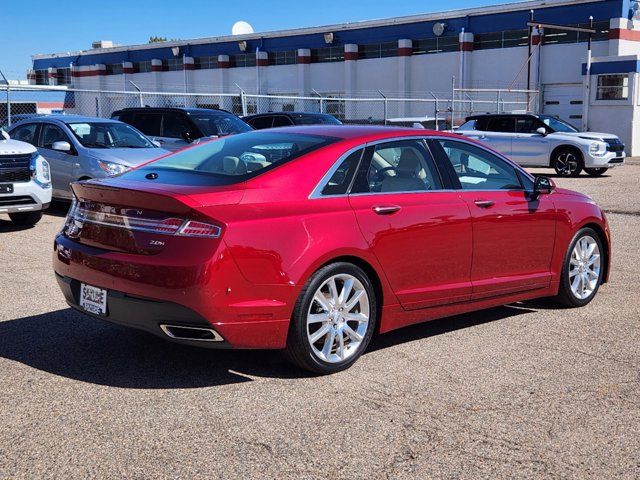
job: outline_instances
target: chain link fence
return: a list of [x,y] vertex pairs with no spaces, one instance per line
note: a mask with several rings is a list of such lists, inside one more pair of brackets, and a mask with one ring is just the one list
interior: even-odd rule
[[452,88],[450,92],[427,92],[404,97],[395,96],[378,91],[376,95],[370,93],[347,96],[343,94],[315,92],[309,95],[285,94],[273,94],[259,95],[238,90],[232,93],[193,93],[101,90],[77,89],[64,87],[21,85],[0,85],[0,126],[5,128],[29,116],[55,113],[102,117],[108,118],[117,110],[130,107],[176,107],[222,109],[239,116],[270,112],[303,112],[331,114],[346,124],[368,124],[414,126],[418,123],[425,127],[444,130],[461,124],[466,116],[481,113],[538,112],[539,96],[536,90],[486,89],[477,88],[469,89]]

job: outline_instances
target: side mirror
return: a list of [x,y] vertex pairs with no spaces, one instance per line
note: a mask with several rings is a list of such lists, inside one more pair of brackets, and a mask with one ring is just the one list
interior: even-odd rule
[[536,176],[534,183],[534,188],[533,193],[536,197],[542,194],[550,194],[556,187],[554,182],[550,178],[543,176]]
[[541,134],[539,135],[546,136],[547,134],[547,130],[543,127],[538,127],[540,128],[536,129],[536,133]]
[[52,150],[54,150],[64,152],[70,152],[71,150],[71,146],[68,142],[64,141],[57,141],[52,144]]
[[9,135],[5,130],[1,129],[0,130],[0,136],[5,140],[10,140],[10,136]]
[[161,143],[155,140],[152,140],[151,142],[154,146],[159,148],[161,147]]

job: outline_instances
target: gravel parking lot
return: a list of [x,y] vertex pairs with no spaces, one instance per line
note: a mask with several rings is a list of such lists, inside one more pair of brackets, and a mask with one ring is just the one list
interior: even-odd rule
[[640,190],[640,162],[633,162],[600,178],[556,179],[559,185],[590,193],[608,212],[614,239],[614,265],[611,280],[586,309],[562,310],[542,301],[523,303],[411,327],[376,338],[372,349],[349,370],[333,376],[312,378],[289,366],[277,353],[199,350],[170,344],[147,334],[89,319],[67,308],[55,282],[50,261],[53,236],[62,223],[65,208],[57,206],[33,229],[16,229],[2,216],[0,225],[0,478],[93,477],[320,478],[638,478],[640,474]]

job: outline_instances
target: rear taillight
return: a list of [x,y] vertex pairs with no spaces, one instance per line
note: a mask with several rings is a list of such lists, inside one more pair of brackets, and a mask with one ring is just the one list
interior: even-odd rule
[[115,228],[120,228],[128,230],[139,231],[169,235],[176,235],[190,237],[220,238],[222,228],[217,225],[177,217],[161,218],[153,218],[137,215],[128,215],[129,210],[121,210],[116,214],[114,208],[108,207],[100,210],[88,209],[80,202],[74,201],[68,213],[63,232],[70,238],[75,238],[79,236],[84,224],[93,224]]
[[219,237],[221,232],[221,228],[215,225],[210,224],[197,221],[188,221],[179,229],[178,235],[184,236],[207,237],[215,238]]

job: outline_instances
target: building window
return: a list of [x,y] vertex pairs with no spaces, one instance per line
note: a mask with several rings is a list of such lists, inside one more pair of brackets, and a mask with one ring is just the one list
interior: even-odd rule
[[194,58],[194,65],[195,69],[213,69],[218,68],[218,56],[206,56],[204,57],[198,57]]
[[163,71],[179,71],[183,70],[183,57],[174,58],[170,59],[162,60],[162,67]]
[[151,72],[152,70],[152,63],[149,59],[148,61],[134,62],[133,63],[133,69],[134,73],[140,73]]
[[56,69],[56,74],[57,84],[60,85],[68,85],[72,83],[71,80],[71,71],[70,67],[68,68],[60,68]]
[[256,57],[255,53],[249,53],[245,54],[229,55],[229,61],[230,67],[256,67]]
[[288,65],[296,63],[296,58],[297,52],[294,50],[290,51],[286,51],[268,52],[268,59],[269,65]]
[[359,45],[358,50],[359,48],[358,55],[359,59],[380,58],[395,56],[397,56],[398,48],[398,42],[386,42],[384,43],[369,44],[363,45]]
[[627,100],[629,92],[628,81],[628,74],[606,74],[604,75],[598,75],[597,80],[596,100]]
[[42,70],[37,70],[35,71],[36,81],[36,85],[47,85],[48,83],[48,70],[44,69]]
[[344,61],[344,46],[335,46],[333,47],[328,47],[313,49],[311,49],[311,55],[310,59],[312,63],[331,62],[340,61]]
[[[568,31],[549,29],[544,29],[543,34],[543,44],[547,45],[551,44],[572,43],[584,42],[588,41],[588,33],[580,32]],[[595,41],[608,40],[609,26],[609,21],[599,21],[593,23],[593,29],[597,31],[592,36],[592,40]],[[591,24],[587,23],[572,25],[574,26],[584,28],[589,28]]]
[[117,63],[115,64],[107,64],[106,67],[106,74],[109,75],[118,75],[123,74],[123,67],[122,63]]
[[445,52],[453,52],[459,50],[459,40],[457,35],[455,36],[438,37],[434,38],[417,40],[413,42],[413,55],[429,54]]

